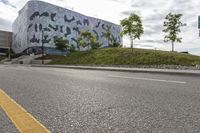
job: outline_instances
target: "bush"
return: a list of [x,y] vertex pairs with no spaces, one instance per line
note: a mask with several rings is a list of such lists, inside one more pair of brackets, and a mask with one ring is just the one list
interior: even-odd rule
[[80,49],[80,46],[84,48],[89,46],[93,49],[97,49],[101,46],[94,35],[90,32],[88,31],[83,31],[80,33],[80,37],[78,39],[79,46],[78,46]]
[[63,37],[59,37],[55,36],[54,39],[54,41],[56,48],[57,49],[62,51],[66,51],[69,47],[69,41],[67,39],[63,39]]
[[121,46],[120,43],[116,42],[111,43],[113,44],[109,44],[109,47],[120,47]]
[[75,52],[76,50],[75,46],[73,45],[71,45],[69,49],[70,52]]

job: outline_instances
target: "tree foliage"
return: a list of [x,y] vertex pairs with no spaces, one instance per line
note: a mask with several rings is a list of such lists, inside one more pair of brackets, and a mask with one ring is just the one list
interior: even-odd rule
[[114,37],[113,35],[112,37],[111,41],[112,40],[109,46],[110,47],[121,47],[121,44],[117,42],[117,41]]
[[122,36],[126,35],[129,36],[131,43],[131,48],[133,48],[133,40],[138,39],[140,39],[141,35],[144,33],[143,28],[142,22],[140,16],[136,15],[138,14],[132,13],[129,17],[124,19],[120,21],[121,27],[122,25],[122,30],[121,34]]
[[63,39],[63,37],[59,37],[55,36],[54,39],[54,43],[56,47],[56,49],[63,51],[68,50],[69,47],[70,49],[69,42],[67,39]]
[[83,31],[80,33],[80,37],[78,39],[79,47],[80,49],[80,46],[84,48],[86,47],[90,47],[89,46],[93,49],[96,49],[100,47],[101,45],[98,43],[96,38],[91,32],[87,31]]
[[109,28],[104,32],[103,31],[103,35],[101,35],[107,39],[108,47],[119,47],[120,45],[121,44],[117,42],[111,31],[111,27],[107,27]]
[[178,36],[181,31],[181,29],[180,28],[184,26],[186,26],[186,24],[183,24],[180,19],[181,19],[182,15],[183,14],[175,14],[169,13],[165,18],[164,25],[163,23],[164,28],[163,32],[167,33],[166,34],[164,37],[164,42],[168,42],[171,41],[172,43],[172,51],[174,51],[174,43],[176,42],[180,43],[182,42],[182,38]]

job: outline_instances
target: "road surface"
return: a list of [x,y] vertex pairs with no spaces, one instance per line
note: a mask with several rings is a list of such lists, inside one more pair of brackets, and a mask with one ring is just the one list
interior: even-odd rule
[[[11,65],[12,66],[0,65],[0,88],[5,92],[49,130],[54,133],[66,133],[70,132],[83,133],[108,133],[106,132],[121,133],[151,133],[149,132],[158,133],[200,133],[200,77],[155,74],[139,73],[117,72],[106,71],[65,69],[55,68],[45,68]],[[18,131],[2,109],[0,109],[0,132],[18,132]]]

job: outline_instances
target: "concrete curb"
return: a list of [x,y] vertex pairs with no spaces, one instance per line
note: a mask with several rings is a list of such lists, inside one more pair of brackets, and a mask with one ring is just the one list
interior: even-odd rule
[[31,67],[43,67],[58,68],[75,69],[90,70],[94,70],[111,71],[127,72],[140,73],[151,73],[164,74],[177,75],[194,76],[200,76],[200,70],[181,70],[163,69],[141,68],[131,68],[115,67],[104,67],[88,66],[79,66],[63,65],[31,65]]

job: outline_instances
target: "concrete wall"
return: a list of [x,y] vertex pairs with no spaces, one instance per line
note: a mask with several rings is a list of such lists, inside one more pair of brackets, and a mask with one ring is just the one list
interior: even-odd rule
[[29,47],[30,47],[29,41],[28,38],[28,32],[27,28],[28,24],[28,18],[29,6],[30,6],[28,2],[23,8],[23,9],[19,11],[19,14],[15,21],[13,22],[12,29],[13,33],[12,40],[13,41],[12,44],[12,50],[16,53],[20,53]]
[[[93,33],[96,37],[100,43],[102,43],[104,47],[109,45],[108,44],[106,37],[102,37],[103,33],[109,28],[111,29],[112,35],[115,40],[119,43],[123,43],[120,36],[121,27],[118,25],[102,20],[86,16],[70,10],[63,8],[47,3],[39,1],[29,1],[25,6],[19,13],[18,17],[15,21],[13,25],[13,50],[17,53],[19,53],[30,47],[41,46],[43,41],[45,47],[49,47],[54,48],[55,46],[53,42],[53,37],[56,36],[60,37],[64,37],[68,39],[70,44],[77,46],[77,39],[81,31],[89,31]],[[42,41],[42,30],[44,30],[44,37]]]
[[0,31],[0,48],[9,48],[12,42],[12,32],[2,31]]
[[7,49],[9,49],[10,45],[11,47],[12,41],[12,32],[2,31],[0,31],[0,54],[5,54]]

